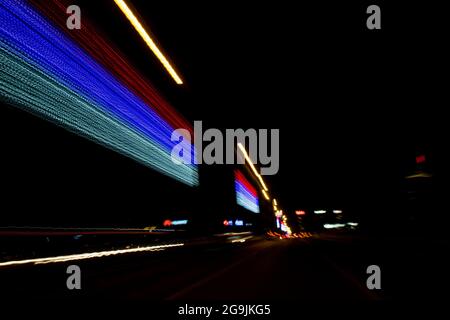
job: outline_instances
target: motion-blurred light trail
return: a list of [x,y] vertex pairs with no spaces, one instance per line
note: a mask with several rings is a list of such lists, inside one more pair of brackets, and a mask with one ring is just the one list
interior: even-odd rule
[[182,128],[188,130],[193,136],[193,131],[192,124],[176,111],[173,107],[160,93],[146,76],[142,74],[140,70],[136,69],[134,65],[112,42],[107,40],[99,33],[94,25],[84,15],[83,19],[82,28],[75,32],[67,31],[66,24],[66,9],[72,2],[69,0],[32,0],[31,3],[45,16],[61,29],[66,31],[66,35],[72,39],[92,57],[110,71],[115,77],[132,90],[136,95],[140,96],[145,103],[153,109],[174,128]]
[[249,237],[245,237],[231,240],[231,243],[243,243],[252,238],[254,237],[252,236],[247,236]]
[[0,263],[0,267],[12,266],[30,264],[39,264],[58,263],[70,261],[81,260],[111,256],[130,253],[142,252],[155,251],[159,251],[164,250],[168,248],[179,247],[184,245],[184,243],[178,243],[174,244],[160,245],[153,246],[133,248],[129,249],[125,249],[106,251],[94,252],[78,254],[58,256],[54,257],[40,258],[21,260],[2,262]]
[[345,224],[337,223],[333,224],[325,224],[322,226],[326,229],[333,229],[342,228],[346,226]]
[[247,152],[244,147],[241,143],[237,143],[238,147],[243,155],[245,159],[249,164],[253,172],[260,182],[263,188],[263,190],[268,191],[268,189],[264,182],[263,178],[262,177],[258,172],[255,167]]
[[259,207],[259,203],[257,194],[256,190],[239,170],[235,170],[235,187],[237,204],[255,213],[260,213]]
[[145,42],[147,45],[160,61],[178,85],[179,84],[183,84],[183,82],[172,66],[167,59],[162,53],[158,47],[131,10],[126,3],[122,0],[114,0],[114,1],[130,22]]
[[[11,105],[25,110],[57,124],[77,134],[131,158],[151,168],[191,186],[198,185],[198,174],[196,164],[176,164],[172,161],[171,152],[175,143],[171,141],[172,127],[151,108],[105,69],[25,2],[20,0],[0,2],[0,99]],[[182,143],[190,144],[189,140]]]

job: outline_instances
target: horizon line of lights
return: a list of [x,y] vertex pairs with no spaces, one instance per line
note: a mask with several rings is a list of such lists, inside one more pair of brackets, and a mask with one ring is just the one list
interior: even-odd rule
[[[39,116],[81,136],[133,159],[144,165],[190,186],[198,185],[198,170],[195,164],[177,164],[172,161],[171,152],[174,145],[179,143],[171,140],[173,128],[152,109],[72,41],[57,29],[35,10],[21,0],[14,3],[0,3],[0,63],[2,71],[0,99],[7,103]],[[191,144],[184,139],[182,143]]]
[[244,156],[245,159],[250,166],[253,172],[257,178],[260,182],[262,186],[264,191],[268,191],[268,189],[264,182],[263,178],[262,177],[258,172],[255,167],[247,152],[242,144],[240,142],[236,145],[238,145],[238,147]]
[[183,84],[183,82],[168,60],[161,51],[158,47],[132,11],[125,2],[124,0],[113,0],[132,25],[150,49],[155,55],[159,60],[167,71],[175,81],[179,85]]
[[79,254],[65,255],[52,257],[28,259],[11,261],[4,262],[0,262],[0,267],[19,265],[30,264],[38,264],[59,263],[63,262],[81,260],[111,256],[122,254],[141,252],[154,251],[161,251],[170,248],[184,246],[184,243],[178,243],[174,244],[160,245],[125,249],[111,250],[107,251],[93,252]]

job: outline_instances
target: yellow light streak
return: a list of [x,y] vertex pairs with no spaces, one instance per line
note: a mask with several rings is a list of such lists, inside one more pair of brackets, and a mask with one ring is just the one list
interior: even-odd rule
[[[260,182],[263,188],[263,192],[266,191],[268,191],[268,189],[265,184],[261,176],[256,169],[253,164],[245,149],[241,143],[238,143],[238,147],[244,156],[245,159],[249,164],[253,172]],[[268,199],[269,200],[267,195],[266,199]]]
[[179,85],[183,84],[183,82],[172,66],[164,55],[144,28],[132,11],[128,6],[123,0],[114,0],[114,1],[130,22],[139,34],[150,49],[156,56],[175,81]]

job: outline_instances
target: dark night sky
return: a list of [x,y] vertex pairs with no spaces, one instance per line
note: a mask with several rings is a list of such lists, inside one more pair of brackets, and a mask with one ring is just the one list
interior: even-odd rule
[[[361,207],[374,215],[398,201],[403,177],[414,169],[414,158],[417,152],[426,152],[432,161],[439,145],[440,123],[438,112],[442,106],[444,87],[440,75],[445,54],[441,25],[444,20],[437,19],[431,6],[424,8],[413,5],[382,4],[382,31],[368,31],[365,27],[365,9],[369,3],[354,4],[339,2],[294,5],[287,1],[266,3],[234,1],[218,2],[161,2],[133,0],[132,3],[184,78],[186,85],[178,88],[159,66],[154,57],[111,1],[73,1],[81,5],[82,13],[118,47],[164,94],[173,105],[189,120],[202,120],[206,127],[229,128],[280,128],[280,170],[278,176],[266,177],[275,193],[287,209],[317,206],[335,206],[353,210],[357,215]],[[124,160],[119,171],[133,170],[136,165]]]
[[[432,9],[411,5],[382,5],[383,31],[370,33],[365,26],[367,4],[320,3],[296,5],[287,3],[231,2],[215,4],[165,2],[164,6],[156,6],[147,1],[133,1],[136,7],[184,76],[187,84],[186,88],[180,89],[187,99],[175,104],[189,119],[202,120],[211,127],[228,128],[281,128],[280,172],[277,176],[269,179],[285,204],[292,209],[301,206],[329,205],[358,207],[376,202],[381,208],[396,197],[403,177],[414,168],[414,156],[423,149],[432,155],[434,147],[431,143],[437,134],[435,107],[440,104],[443,85],[435,75],[441,67],[439,57],[444,53],[438,30],[440,23]],[[137,62],[143,69],[147,63],[144,51]]]

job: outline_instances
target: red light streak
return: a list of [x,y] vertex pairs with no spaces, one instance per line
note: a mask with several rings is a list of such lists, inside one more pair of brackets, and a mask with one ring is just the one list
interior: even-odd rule
[[85,50],[98,62],[104,66],[117,78],[121,81],[163,118],[167,121],[170,126],[175,129],[180,128],[187,129],[193,136],[193,129],[190,123],[181,116],[158,92],[145,77],[132,67],[132,64],[127,61],[124,56],[119,50],[105,40],[94,28],[87,19],[83,16],[81,29],[77,30],[68,30],[66,26],[66,20],[68,16],[66,13],[66,9],[71,3],[65,0],[33,0],[32,4],[46,16],[51,20],[72,39]]

